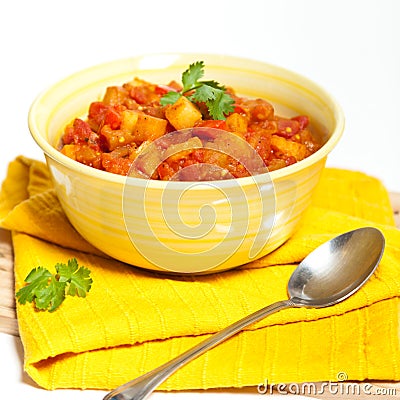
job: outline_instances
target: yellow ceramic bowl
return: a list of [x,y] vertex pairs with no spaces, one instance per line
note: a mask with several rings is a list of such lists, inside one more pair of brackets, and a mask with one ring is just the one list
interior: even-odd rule
[[[344,129],[344,117],[340,107],[326,91],[308,79],[279,67],[255,61],[227,56],[200,54],[161,54],[137,57],[103,64],[77,73],[56,84],[39,96],[32,105],[29,116],[29,127],[34,139],[44,152],[59,199],[71,223],[85,239],[111,257],[142,268],[175,273],[207,273],[229,269],[261,257],[275,249],[290,237],[309,203],[328,155],[337,143]],[[272,102],[279,115],[307,114],[312,122],[311,127],[324,143],[321,149],[303,161],[271,173],[231,180],[204,182],[167,182],[129,178],[94,169],[79,163],[61,154],[56,147],[65,125],[76,117],[85,115],[91,102],[102,97],[107,86],[124,83],[136,76],[154,83],[168,83],[171,79],[179,80],[182,72],[197,59],[205,62],[206,79],[213,79],[233,88],[241,95],[264,98]]]

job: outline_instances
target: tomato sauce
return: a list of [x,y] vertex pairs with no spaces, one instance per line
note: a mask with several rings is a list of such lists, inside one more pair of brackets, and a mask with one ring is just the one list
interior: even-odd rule
[[[185,99],[181,100],[181,104],[162,106],[160,103],[161,97],[170,91],[181,91],[180,85],[174,81],[166,85],[157,85],[137,78],[120,86],[111,86],[107,88],[102,101],[95,101],[90,104],[88,114],[85,118],[75,118],[65,129],[61,138],[60,151],[67,156],[86,165],[120,175],[127,175],[139,154],[151,143],[169,133],[184,128],[212,128],[234,133],[255,149],[270,172],[298,162],[309,156],[319,149],[321,145],[313,136],[309,127],[310,122],[308,116],[301,115],[290,118],[277,116],[273,107],[266,99],[252,99],[236,95],[233,89],[229,89],[228,93],[234,101],[234,110],[223,120],[215,120],[211,119],[204,104],[194,104]],[[170,180],[178,172],[191,165],[204,163],[215,165],[228,171],[230,177],[236,178],[250,175],[248,171],[235,158],[208,148],[186,148],[160,162],[149,177],[153,179]]]

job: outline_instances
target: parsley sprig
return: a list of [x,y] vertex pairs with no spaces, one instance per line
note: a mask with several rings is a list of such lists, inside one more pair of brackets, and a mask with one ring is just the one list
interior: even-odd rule
[[55,311],[65,299],[66,295],[84,297],[90,289],[92,284],[92,280],[90,276],[90,270],[82,266],[80,268],[76,259],[69,259],[67,264],[59,263],[55,264],[56,274],[52,274],[49,270],[40,266],[32,270],[25,279],[26,285],[20,289],[16,294],[17,299],[20,304],[26,304],[26,302],[34,302],[35,306],[38,310],[47,310],[51,312]]
[[213,80],[205,81],[200,80],[204,75],[204,61],[198,61],[189,65],[189,68],[183,72],[182,79],[183,89],[179,92],[170,91],[161,98],[161,105],[165,106],[166,105],[175,103],[180,97],[190,92],[194,92],[187,96],[189,100],[195,103],[205,103],[212,118],[216,120],[224,120],[228,114],[234,110],[234,101],[230,95],[226,93],[226,87]]

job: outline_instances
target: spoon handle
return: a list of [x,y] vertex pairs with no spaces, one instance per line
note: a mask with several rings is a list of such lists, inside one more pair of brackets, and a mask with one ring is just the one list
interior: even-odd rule
[[212,348],[239,332],[244,328],[262,319],[271,314],[279,311],[283,309],[295,306],[295,303],[291,300],[283,300],[265,307],[237,321],[215,334],[214,334],[170,361],[143,375],[117,388],[106,395],[103,400],[142,400],[148,397],[152,391],[178,369]]

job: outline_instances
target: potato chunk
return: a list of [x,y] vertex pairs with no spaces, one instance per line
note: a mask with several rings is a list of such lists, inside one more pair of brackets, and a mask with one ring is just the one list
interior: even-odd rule
[[133,110],[126,110],[122,112],[121,130],[128,133],[132,135],[136,144],[139,144],[145,141],[152,141],[160,137],[166,133],[167,124],[166,120],[145,114],[141,112]]
[[124,110],[121,114],[121,130],[128,132],[133,133],[139,118],[139,113],[131,110]]
[[167,126],[167,120],[155,117],[145,114],[139,114],[138,120],[133,131],[136,138],[136,143],[141,143],[145,141],[152,141],[160,137],[165,134]]
[[102,129],[100,135],[103,142],[107,147],[108,151],[113,151],[118,148],[125,145],[136,142],[133,133],[120,130],[113,130],[106,124]]
[[192,128],[202,117],[201,113],[194,104],[189,101],[186,97],[182,96],[175,103],[171,105],[166,106],[165,112],[165,116],[174,128],[178,130],[188,128]]
[[76,160],[76,145],[72,144],[66,144],[62,146],[61,153],[74,160]]
[[248,124],[247,119],[243,116],[237,113],[232,113],[232,114],[228,116],[226,120],[226,124],[229,130],[243,137],[247,132]]
[[125,88],[117,86],[109,86],[111,87],[107,87],[106,92],[103,99],[103,103],[107,105],[114,105],[123,103],[129,96],[128,92]]
[[300,143],[294,142],[290,140],[286,140],[285,138],[275,135],[272,135],[271,140],[271,147],[276,149],[288,157],[290,156],[294,157],[298,161],[304,159],[307,155],[307,149],[305,145]]

